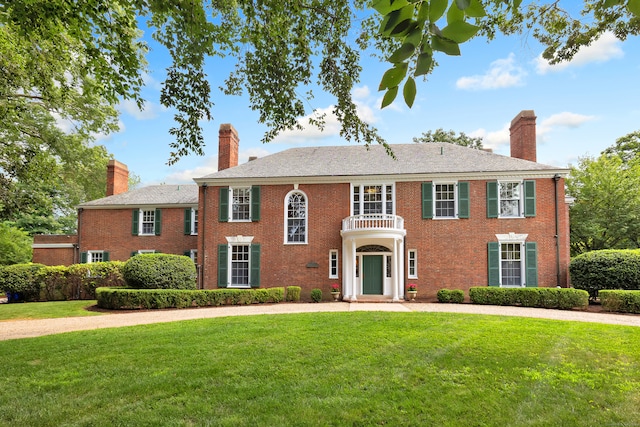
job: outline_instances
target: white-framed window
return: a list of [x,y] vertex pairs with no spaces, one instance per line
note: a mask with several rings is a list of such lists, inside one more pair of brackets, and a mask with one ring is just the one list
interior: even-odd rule
[[523,255],[524,251],[522,242],[511,242],[507,243],[500,243],[500,281],[503,287],[519,287],[524,286],[524,268]]
[[193,262],[197,264],[197,250],[195,249],[193,249],[189,251],[189,256],[192,260]]
[[230,244],[230,287],[249,287],[251,282],[250,281],[250,244]]
[[239,188],[231,188],[230,190],[231,198],[229,219],[233,221],[251,221],[251,187],[241,187]]
[[155,226],[156,212],[154,208],[150,210],[140,210],[140,228],[139,235],[155,235]]
[[499,207],[499,217],[521,217],[524,215],[523,206],[523,200],[522,181],[511,181],[509,182],[499,182],[498,185]]
[[412,249],[408,251],[408,278],[410,279],[414,279],[418,278],[417,273],[417,250],[413,249]]
[[193,235],[197,235],[198,233],[198,210],[192,207],[191,212],[191,234]]
[[329,251],[329,278],[336,279],[339,277],[338,270],[338,250],[334,249]]
[[456,218],[457,206],[456,187],[456,183],[434,183],[434,218]]
[[304,192],[297,190],[293,190],[286,195],[285,200],[285,236],[284,240],[286,244],[303,244],[307,243],[307,219],[308,213],[307,198]]
[[104,251],[87,251],[87,263],[93,263],[106,261]]
[[352,215],[369,214],[388,214],[393,215],[395,212],[395,189],[393,184],[352,184]]

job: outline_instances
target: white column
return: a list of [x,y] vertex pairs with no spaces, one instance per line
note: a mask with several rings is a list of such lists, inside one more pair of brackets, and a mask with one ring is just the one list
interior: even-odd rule
[[399,299],[404,299],[404,293],[405,271],[405,259],[404,255],[405,251],[404,246],[404,239],[397,239],[398,253],[398,283]]
[[356,267],[356,242],[353,237],[351,240],[351,260],[350,260],[352,267],[351,275],[352,285],[352,301],[357,301],[357,290]]
[[396,302],[399,301],[399,278],[400,270],[398,267],[398,240],[394,239],[393,251],[392,256],[392,301]]

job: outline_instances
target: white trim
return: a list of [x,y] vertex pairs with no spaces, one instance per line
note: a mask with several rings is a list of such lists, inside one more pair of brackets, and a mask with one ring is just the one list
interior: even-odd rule
[[[418,277],[417,260],[417,249],[409,249],[407,252],[407,278],[410,279],[417,279]],[[412,260],[414,265],[413,268],[414,272],[412,275],[411,271],[412,269],[411,264]],[[412,256],[413,253],[413,258]]]
[[[247,186],[242,185],[238,186],[229,186],[228,190],[229,192],[229,201],[228,206],[229,210],[228,215],[228,222],[252,222],[252,186]],[[248,219],[233,219],[233,190],[248,190],[248,197],[249,201],[248,203],[249,211],[249,215]]]
[[[509,288],[520,288],[526,286],[526,254],[524,240],[516,241],[518,240],[508,240],[506,241],[499,241],[498,253],[499,261],[499,279],[500,287]],[[503,268],[502,265],[503,261],[502,256],[502,244],[511,244],[519,246],[520,260],[519,258],[520,266],[520,277],[521,281],[520,285],[504,285],[503,282],[502,272]],[[519,236],[512,233],[508,236]]]
[[[138,236],[154,236],[156,232],[155,228],[156,222],[156,211],[158,208],[155,207],[146,209],[141,208],[139,209],[138,220]],[[153,212],[153,227],[151,233],[143,233],[144,214],[145,210],[147,212]]]
[[56,249],[69,248],[73,248],[77,245],[76,244],[70,243],[35,243],[31,245],[33,249]]
[[[103,262],[104,260],[104,255],[105,251],[103,250],[93,250],[85,252],[87,253],[87,264],[93,263],[96,262]],[[102,254],[102,260],[100,261],[94,261],[93,259],[93,255],[96,254]]]
[[[497,183],[498,212],[498,218],[502,219],[519,218],[524,218],[524,205],[525,201],[524,192],[524,181],[521,179],[514,179],[512,180],[506,179],[502,180],[498,180]],[[508,184],[511,183],[518,183],[519,199],[519,208],[518,215],[502,215],[501,210],[501,184]],[[510,200],[515,200],[513,199],[507,199]]]
[[528,234],[518,234],[511,232],[507,234],[497,234],[495,235],[499,243],[520,243],[525,242],[528,236]]
[[[332,279],[338,279],[339,277],[339,264],[338,260],[339,252],[337,249],[331,249],[329,252],[329,278]],[[332,271],[333,269],[333,264],[335,260],[335,273],[334,275]]]
[[[431,219],[438,220],[445,220],[458,219],[459,214],[458,203],[458,181],[432,181],[432,206],[433,218]],[[454,200],[454,216],[437,216],[436,205],[436,185],[453,185]]]
[[[356,192],[355,189],[358,188],[359,199],[358,203],[359,209],[358,215],[364,214],[364,186],[381,186],[381,196],[382,210],[381,214],[395,215],[396,211],[396,193],[395,182],[391,182],[387,179],[385,182],[380,182],[376,180],[370,180],[354,181],[350,183],[350,216],[356,215],[354,212],[354,196]],[[386,209],[386,204],[387,188],[391,188],[392,213],[388,213]]]
[[[283,243],[286,245],[304,245],[308,244],[308,237],[309,213],[308,198],[307,194],[303,191],[298,189],[294,189],[287,193],[284,199],[284,232]],[[304,198],[304,241],[300,242],[292,242],[288,241],[288,230],[289,232],[288,224],[289,216],[288,218],[289,211],[288,213],[289,198],[294,194],[301,194]]]
[[[229,242],[228,246],[227,275],[227,288],[236,289],[250,289],[251,287],[251,242],[254,236],[250,236],[250,240],[245,238],[243,241],[235,242]],[[233,260],[233,246],[243,246],[248,248],[247,255],[247,280],[248,282],[245,286],[244,284],[236,285],[232,284]],[[244,236],[238,236],[239,238]]]
[[191,232],[190,235],[195,236],[193,235],[198,235],[198,231],[194,231],[196,227],[195,228],[196,221],[195,221],[197,213],[198,213],[198,208],[193,208],[192,206],[191,210],[190,219],[190,228]]
[[240,235],[236,236],[227,236],[226,239],[229,244],[250,244],[254,238],[254,236],[245,236]]

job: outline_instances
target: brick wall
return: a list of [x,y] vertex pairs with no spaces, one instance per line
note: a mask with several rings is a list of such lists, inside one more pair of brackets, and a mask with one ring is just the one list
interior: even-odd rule
[[77,235],[35,235],[32,262],[47,265],[70,265],[77,262],[77,253],[74,246],[77,244]]
[[[486,181],[470,181],[470,219],[438,220],[423,220],[421,216],[421,182],[396,183],[396,213],[404,218],[406,231],[405,250],[414,249],[418,251],[418,280],[410,280],[420,286],[422,296],[433,299],[440,288],[468,289],[472,286],[487,286],[487,243],[496,240],[496,234],[528,234],[527,241],[538,243],[538,264],[539,286],[556,286],[556,243],[555,234],[554,179],[536,179],[537,212],[535,218],[499,219],[486,217]],[[200,204],[201,232],[199,238],[200,252],[203,262],[203,283],[205,288],[217,288],[217,244],[227,244],[226,236],[254,236],[253,242],[261,244],[261,287],[297,285],[303,287],[303,297],[308,296],[312,288],[318,287],[328,294],[331,282],[342,281],[342,255],[341,220],[350,215],[350,184],[334,184],[300,185],[299,189],[307,194],[309,217],[307,245],[284,245],[284,199],[294,185],[270,185],[261,187],[261,221],[251,223],[218,222],[219,187],[208,187],[205,206],[202,187],[200,191]],[[567,208],[564,202],[564,183],[562,179],[558,183],[561,254],[561,284],[566,286],[569,257],[569,234]],[[339,280],[329,279],[329,253],[331,249],[339,249]],[[307,267],[311,263],[318,264],[317,268]]]

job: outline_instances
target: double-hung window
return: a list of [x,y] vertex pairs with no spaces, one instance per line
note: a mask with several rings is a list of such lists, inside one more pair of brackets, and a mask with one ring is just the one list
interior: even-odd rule
[[250,187],[224,187],[220,188],[219,199],[219,220],[222,222],[232,221],[239,222],[260,221],[260,186],[252,186]]
[[[506,240],[495,242],[490,242],[488,245],[489,286],[514,287],[533,287],[538,286],[537,261],[537,246],[535,242],[527,242],[509,239],[509,235],[502,235]],[[526,238],[526,234],[521,237]]]
[[161,229],[161,209],[134,209],[132,212],[132,234],[135,235],[147,236],[154,235],[160,235]]
[[395,211],[394,198],[394,186],[390,184],[360,185],[354,184],[352,187],[352,211],[353,215],[367,214],[386,214],[393,215]]
[[412,249],[408,251],[408,278],[410,279],[414,279],[418,278],[417,271],[417,250],[413,249]]
[[334,250],[330,250],[329,255],[329,278],[336,279],[339,277],[338,270],[338,250],[332,249]]
[[249,286],[250,258],[249,245],[231,245],[230,250],[231,254],[231,265],[230,286],[237,287],[242,287]]
[[248,242],[253,238],[245,240],[242,235],[240,240],[234,238],[227,238],[230,244],[222,244],[218,246],[218,287],[255,288],[260,287],[260,244],[252,243]]
[[109,256],[109,252],[103,251],[89,251],[81,253],[81,263],[90,263],[105,262],[110,260]]
[[307,204],[307,197],[302,191],[294,190],[285,196],[285,216],[286,220],[285,229],[285,243],[292,244],[300,244],[307,243],[307,217],[308,213]]
[[533,180],[526,180],[522,181],[509,181],[487,182],[487,217],[492,218],[515,218],[532,217],[536,215],[536,182]]
[[423,219],[444,219],[469,218],[469,182],[424,182],[422,185],[422,215]]
[[184,214],[184,235],[198,235],[198,210],[195,208],[186,208]]
[[251,217],[250,213],[251,201],[250,192],[250,188],[232,188],[231,191],[232,200],[231,207],[231,220],[236,221],[250,221]]

